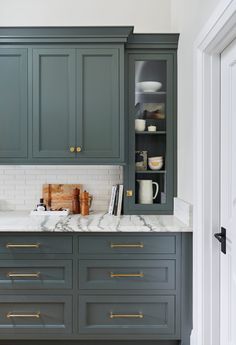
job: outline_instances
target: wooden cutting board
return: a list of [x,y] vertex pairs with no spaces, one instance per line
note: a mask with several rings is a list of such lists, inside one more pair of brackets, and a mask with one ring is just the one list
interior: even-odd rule
[[44,184],[43,187],[43,196],[45,204],[46,204],[48,209],[53,209],[53,210],[61,208],[68,208],[72,212],[72,208],[73,190],[76,188],[80,189],[80,194],[83,190],[82,185],[80,184]]

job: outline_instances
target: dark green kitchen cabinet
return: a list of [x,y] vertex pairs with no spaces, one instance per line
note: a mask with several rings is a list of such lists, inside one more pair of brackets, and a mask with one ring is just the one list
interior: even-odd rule
[[75,49],[65,49],[43,48],[41,49],[33,49],[33,158],[71,158],[70,147],[75,146],[75,121],[76,117],[75,98]]
[[[176,332],[176,328],[179,328],[179,320],[175,320],[176,301],[175,296],[113,296],[85,296],[80,296],[79,303],[79,330],[81,333],[110,334],[114,335],[122,333],[123,334],[131,334],[152,336],[154,338],[157,334],[157,338],[162,336],[166,338],[173,336],[178,337],[179,334]],[[128,315],[132,317],[123,317]]]
[[71,296],[56,295],[52,296],[31,296],[27,295],[9,296],[0,296],[0,304],[1,308],[0,319],[0,327],[2,336],[11,334],[19,336],[20,335],[32,335],[32,338],[39,338],[42,333],[45,335],[54,334],[56,333],[62,335],[71,333],[72,325],[72,300]]
[[78,155],[78,159],[98,159],[102,157],[108,161],[112,159],[118,162],[122,159],[123,141],[123,134],[120,126],[122,117],[122,102],[120,98],[122,89],[120,82],[121,77],[120,72],[120,49],[108,47],[103,48],[95,48],[77,49],[77,62],[76,66],[77,86],[77,95],[76,93],[77,109],[76,140],[76,146],[82,148]]
[[[128,214],[141,213],[173,213],[173,197],[176,193],[176,142],[176,99],[177,89],[176,74],[178,34],[133,34],[133,27],[40,27],[18,28],[0,28],[0,118],[1,122],[0,135],[0,164],[121,164],[126,166],[124,173],[125,179],[125,196],[124,212]],[[164,166],[160,171],[136,171],[136,153],[146,151],[148,158],[161,157]],[[150,180],[158,184],[159,190],[151,206],[138,201],[139,181]],[[156,123],[155,119],[148,118],[143,133],[134,131],[134,120],[145,114],[146,118],[155,115],[166,116]],[[159,90],[142,90],[139,84],[143,82],[158,82],[162,84]],[[153,125],[157,127],[156,133],[148,133],[148,125]]]
[[36,343],[45,340],[42,344],[53,345],[59,340],[69,345],[74,343],[98,345],[102,344],[113,345],[114,341],[118,344],[126,344],[153,345],[190,345],[191,318],[192,238],[191,233],[166,232],[152,232],[142,233],[137,226],[137,231],[128,232],[90,232],[86,231],[50,232],[46,230],[32,233],[22,232],[1,232],[0,241],[0,344],[12,344],[13,340],[17,345]]
[[17,263],[13,260],[6,260],[0,264],[0,290],[21,290],[26,289],[35,290],[41,290],[56,289],[54,290],[71,289],[72,287],[72,260],[31,260],[30,264],[28,261],[21,260],[17,260]]
[[28,76],[27,71],[27,49],[15,48],[1,48],[0,51],[0,159],[13,158],[11,159],[18,158],[22,159],[27,158],[27,114],[28,110],[27,97]]
[[128,124],[127,136],[128,156],[128,165],[124,168],[125,176],[125,214],[173,214],[173,201],[176,194],[177,168],[176,160],[177,150],[177,138],[176,111],[177,87],[176,83],[177,67],[176,55],[177,51],[178,35],[175,35],[175,44],[167,44],[168,38],[166,36],[166,49],[161,48],[161,43],[152,44],[152,48],[142,49],[144,44],[136,39],[139,43],[132,41],[130,44],[126,55],[127,73],[127,110],[128,116],[127,120]]
[[33,49],[33,158],[60,159],[64,161],[85,162],[121,162],[123,145],[122,135],[120,126],[122,118],[122,106],[120,96],[120,49],[108,47],[99,48],[90,46],[89,48],[49,48]]
[[125,44],[133,29],[132,27],[65,27],[50,28],[40,27],[18,28],[8,27],[0,29],[0,130],[0,164],[125,164],[124,77],[124,56]]

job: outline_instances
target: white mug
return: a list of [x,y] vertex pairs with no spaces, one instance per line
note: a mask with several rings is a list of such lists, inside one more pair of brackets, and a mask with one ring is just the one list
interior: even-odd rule
[[145,130],[146,125],[146,121],[142,119],[135,119],[135,130],[139,132],[141,132]]

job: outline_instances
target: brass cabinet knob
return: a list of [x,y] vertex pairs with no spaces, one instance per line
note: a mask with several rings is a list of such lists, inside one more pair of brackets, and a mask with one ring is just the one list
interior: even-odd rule
[[133,195],[133,191],[131,190],[127,190],[126,193],[127,198],[128,197],[132,197]]
[[71,153],[75,152],[75,147],[70,147],[70,151]]
[[77,154],[78,153],[81,152],[81,147],[79,145],[76,149]]

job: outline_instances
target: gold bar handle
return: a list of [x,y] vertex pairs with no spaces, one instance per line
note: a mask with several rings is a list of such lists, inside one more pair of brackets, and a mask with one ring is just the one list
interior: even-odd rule
[[112,248],[144,248],[144,244],[141,242],[137,243],[111,243],[110,246]]
[[40,276],[40,272],[30,273],[20,273],[12,272],[8,272],[7,275],[7,277],[12,278],[39,278]]
[[122,277],[137,277],[142,278],[144,277],[144,273],[140,272],[141,273],[116,273],[110,272],[110,276],[111,278]]
[[38,318],[36,319],[40,318],[40,312],[35,313],[31,313],[27,314],[28,313],[22,313],[8,312],[6,316],[8,319],[11,318]]
[[35,243],[23,244],[7,243],[6,246],[6,248],[38,248],[40,247],[40,243]]
[[111,311],[110,315],[110,319],[121,318],[136,318],[143,319],[144,317],[145,316],[141,313],[137,314],[113,314]]

